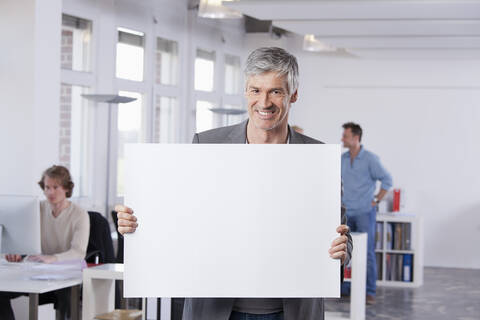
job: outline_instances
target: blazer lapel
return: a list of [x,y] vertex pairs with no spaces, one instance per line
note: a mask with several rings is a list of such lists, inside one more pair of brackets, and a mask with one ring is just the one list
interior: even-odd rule
[[248,121],[248,119],[240,123],[235,126],[227,137],[227,141],[234,144],[244,144],[246,141],[246,133]]
[[288,127],[290,138],[289,143],[292,144],[304,144],[305,142],[301,135],[300,135],[294,130],[289,126]]

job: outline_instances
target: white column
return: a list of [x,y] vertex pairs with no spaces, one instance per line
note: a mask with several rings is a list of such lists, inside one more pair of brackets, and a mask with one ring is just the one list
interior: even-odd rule
[[367,233],[352,233],[352,238],[354,246],[351,261],[352,272],[351,281],[351,295],[350,318],[352,320],[365,320],[366,279],[367,275]]
[[[115,19],[115,4],[113,0],[107,0],[98,2],[97,13],[97,20],[93,22],[97,24],[94,30],[98,33],[94,35],[96,47],[102,50],[95,50],[96,89],[94,93],[105,94],[117,94],[117,89],[113,80],[115,73],[115,65],[117,34],[117,23]],[[104,213],[107,196],[107,171],[110,170],[110,162],[107,166],[107,158],[108,152],[107,147],[109,138],[111,139],[110,152],[117,147],[117,141],[116,136],[110,137],[112,132],[108,132],[108,125],[110,108],[104,103],[99,103],[95,108],[95,134],[97,138],[95,143],[93,171],[93,179],[94,181],[92,193],[93,201],[97,210]],[[116,194],[110,187],[109,202],[113,205]],[[116,172],[111,171],[108,183],[110,186],[114,185],[114,176]],[[116,111],[116,105],[112,105],[113,111]],[[109,217],[110,213],[105,211],[105,216]],[[112,118],[116,116],[116,112],[112,114]]]
[[58,161],[60,65],[61,0],[1,0],[0,5],[0,40],[2,47],[0,54],[0,145],[3,153],[0,169],[0,193],[19,194],[37,194],[41,192],[36,183],[45,168]]

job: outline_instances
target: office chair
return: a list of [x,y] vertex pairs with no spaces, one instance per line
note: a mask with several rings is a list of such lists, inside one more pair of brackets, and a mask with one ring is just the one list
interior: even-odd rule
[[116,258],[116,262],[119,263],[123,263],[124,261],[124,238],[122,234],[118,232],[118,221],[117,212],[115,211],[111,211],[111,215],[117,234],[117,249],[118,247]]
[[113,242],[111,236],[109,224],[106,218],[101,215],[99,212],[89,211],[90,225],[90,233],[86,256],[85,259],[88,263],[115,263],[116,261],[114,255]]

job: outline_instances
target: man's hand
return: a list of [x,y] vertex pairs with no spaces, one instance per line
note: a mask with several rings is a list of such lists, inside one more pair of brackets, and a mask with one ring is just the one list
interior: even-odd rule
[[373,200],[371,204],[373,208],[374,207],[375,207],[379,204],[377,202]]
[[8,262],[18,262],[22,261],[22,259],[21,255],[15,254],[7,254],[6,253],[5,258]]
[[32,255],[27,257],[28,261],[38,262],[47,263],[47,264],[55,262],[58,260],[56,256],[52,255]]
[[137,218],[133,215],[133,211],[131,208],[121,205],[116,205],[115,207],[115,211],[117,211],[118,223],[118,230],[122,235],[126,233],[131,233],[135,232],[136,228],[138,227]]
[[332,242],[331,247],[329,250],[330,257],[334,259],[339,259],[341,260],[341,264],[343,265],[347,256],[347,245],[348,239],[346,235],[344,235],[348,232],[349,228],[347,225],[339,225],[341,226],[337,227],[336,232],[340,234],[340,236],[338,237]]

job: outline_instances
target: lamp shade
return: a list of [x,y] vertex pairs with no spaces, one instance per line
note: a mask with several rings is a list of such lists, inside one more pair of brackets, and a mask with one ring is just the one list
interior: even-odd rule
[[222,108],[209,108],[210,111],[214,113],[228,115],[237,115],[244,114],[248,111],[242,109],[238,109]]
[[200,0],[199,7],[198,16],[203,18],[222,19],[229,19],[242,18],[243,14],[230,8],[226,7],[222,5],[222,0]]
[[93,101],[99,103],[101,102],[106,103],[111,103],[115,104],[132,102],[138,99],[130,97],[111,94],[82,94],[82,97],[86,98],[88,100]]
[[304,35],[303,50],[307,51],[316,52],[333,52],[337,50],[337,48],[331,46],[320,41],[316,39],[314,35],[310,34]]

